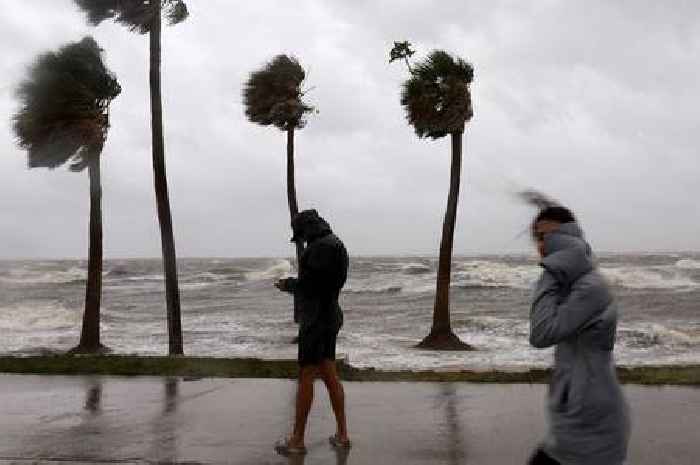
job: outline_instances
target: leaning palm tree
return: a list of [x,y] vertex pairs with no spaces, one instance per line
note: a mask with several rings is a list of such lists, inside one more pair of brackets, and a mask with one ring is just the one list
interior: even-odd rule
[[[452,332],[450,319],[449,298],[453,242],[460,185],[462,150],[462,138],[466,123],[473,115],[470,88],[474,73],[472,65],[462,59],[453,57],[443,51],[438,50],[432,52],[426,59],[409,69],[411,76],[403,85],[401,103],[405,109],[408,122],[414,127],[415,132],[419,138],[437,139],[450,135],[452,152],[450,183],[446,214],[444,218],[440,248],[432,327],[428,336],[419,343],[417,347],[444,350],[470,350],[470,346],[462,341]],[[413,54],[408,42],[396,42],[390,60],[405,59]]]
[[101,58],[102,50],[92,37],[86,37],[82,41],[65,45],[56,52],[41,54],[29,71],[29,76],[18,86],[17,95],[22,107],[13,117],[14,131],[20,147],[28,151],[28,168],[42,167],[52,169],[70,162],[70,169],[77,172],[88,169],[90,189],[89,251],[85,306],[79,344],[71,351],[77,353],[98,353],[106,351],[100,340],[100,309],[102,278],[102,231],[100,161],[109,126],[108,110],[111,102],[122,91],[116,78],[106,67]]
[[[296,58],[285,55],[277,55],[260,69],[251,73],[243,89],[243,97],[246,115],[251,122],[267,126],[273,126],[287,133],[287,196],[290,218],[294,218],[298,211],[295,182],[294,155],[294,140],[295,130],[303,128],[306,123],[305,116],[315,109],[302,101],[304,94],[301,86],[306,77],[306,73]],[[296,245],[297,266],[302,252],[302,242],[297,240]],[[298,308],[295,304],[295,321],[298,321]]]
[[76,4],[87,14],[89,23],[96,26],[106,20],[111,19],[141,34],[149,33],[150,51],[150,74],[152,153],[154,172],[154,180],[158,217],[160,226],[162,251],[164,265],[169,347],[169,355],[183,355],[183,349],[177,267],[173,229],[166,174],[161,88],[161,24],[163,13],[171,25],[184,21],[189,14],[184,0],[75,0]]

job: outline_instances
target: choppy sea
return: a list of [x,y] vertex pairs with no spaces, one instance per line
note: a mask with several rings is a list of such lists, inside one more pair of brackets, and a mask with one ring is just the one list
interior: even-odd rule
[[[454,257],[450,308],[454,331],[479,350],[466,353],[443,353],[418,350],[413,347],[430,329],[437,260],[426,257],[360,257],[352,259],[349,281],[340,299],[346,319],[338,341],[338,352],[347,355],[353,365],[395,369],[519,367],[548,365],[553,351],[530,348],[527,340],[530,291],[541,271],[534,256],[508,256]],[[290,259],[185,259],[179,261],[185,352],[190,355],[295,358],[297,348],[290,342],[296,331],[290,298],[273,287],[274,280],[295,274]],[[700,254],[599,254],[599,265],[615,291],[621,312],[616,349],[617,363],[624,365],[674,364],[700,363]],[[77,343],[82,316],[86,273],[86,261],[0,261],[0,354],[31,354],[69,349]],[[167,349],[164,289],[160,260],[152,259],[106,260],[104,270],[102,318],[102,341],[118,354],[164,354]]]

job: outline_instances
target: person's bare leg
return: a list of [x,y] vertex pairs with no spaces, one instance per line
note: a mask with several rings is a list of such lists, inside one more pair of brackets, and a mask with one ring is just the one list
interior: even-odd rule
[[304,447],[304,442],[305,430],[308,417],[312,405],[314,394],[314,379],[318,366],[305,366],[300,368],[297,394],[296,401],[294,429],[288,443],[290,447]]
[[339,440],[345,442],[349,441],[345,411],[345,401],[344,390],[337,374],[335,362],[330,360],[324,360],[320,366],[320,373],[328,391],[332,408],[336,417],[337,429],[336,434]]

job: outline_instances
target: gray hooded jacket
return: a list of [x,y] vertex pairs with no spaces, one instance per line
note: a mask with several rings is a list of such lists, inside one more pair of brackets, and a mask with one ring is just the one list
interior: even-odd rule
[[544,237],[546,255],[541,264],[544,270],[536,288],[530,316],[530,344],[542,349],[556,344],[555,363],[549,388],[548,401],[550,428],[549,436],[543,446],[545,452],[565,465],[620,465],[625,460],[629,434],[628,409],[616,376],[613,355],[617,318],[617,310],[607,283],[596,269],[589,245],[584,241],[582,231],[576,223],[566,223]]

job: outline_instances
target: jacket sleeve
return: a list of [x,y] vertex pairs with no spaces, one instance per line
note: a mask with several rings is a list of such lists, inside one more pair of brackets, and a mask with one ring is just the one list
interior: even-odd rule
[[530,344],[537,348],[545,348],[556,344],[572,336],[582,328],[591,320],[604,311],[610,300],[609,294],[605,288],[598,285],[596,280],[579,279],[572,285],[569,294],[561,298],[561,285],[550,271],[545,270],[540,280],[531,309],[530,318]]
[[290,291],[295,293],[300,292],[306,295],[318,295],[324,293],[327,289],[328,285],[327,281],[329,272],[332,268],[334,263],[334,252],[332,248],[322,244],[311,246],[305,250],[298,278],[287,278],[287,287]]

